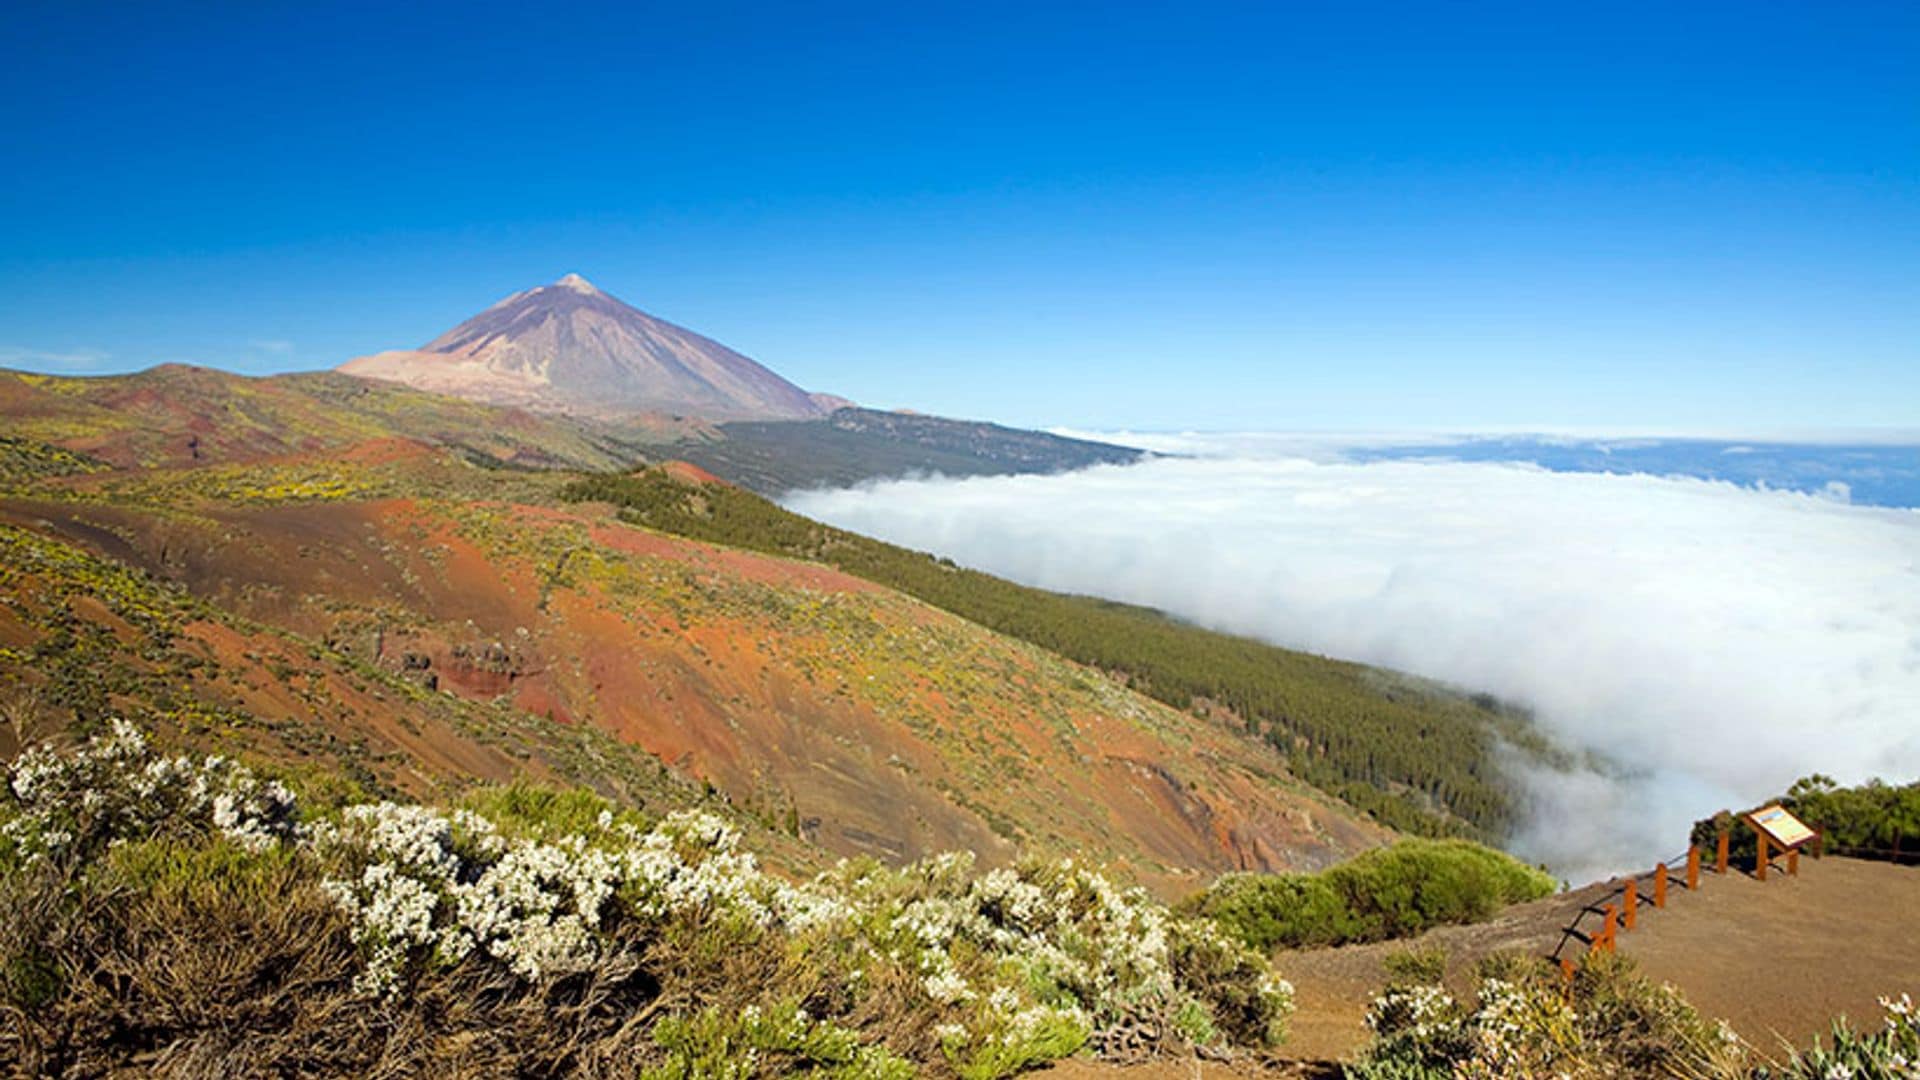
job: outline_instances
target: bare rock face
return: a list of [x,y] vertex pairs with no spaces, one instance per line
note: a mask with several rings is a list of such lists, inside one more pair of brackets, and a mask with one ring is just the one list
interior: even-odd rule
[[703,336],[648,315],[599,290],[577,274],[569,274],[553,284],[513,294],[417,350],[390,351],[352,360],[339,369],[346,374],[407,384],[426,391],[499,403],[592,412],[663,412],[719,419],[794,419],[818,417],[832,410],[822,401],[749,358]]

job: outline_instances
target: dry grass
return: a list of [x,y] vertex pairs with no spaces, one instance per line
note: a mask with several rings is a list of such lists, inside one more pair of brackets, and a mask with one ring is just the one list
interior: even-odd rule
[[[144,888],[108,872],[81,880],[53,866],[12,874],[0,883],[0,906],[13,916],[0,925],[0,945],[9,977],[0,1015],[0,1056],[16,1076],[108,1076],[134,1069],[177,1078],[258,1075],[466,1076],[529,1075],[624,1076],[661,1055],[649,1028],[657,1016],[707,1006],[734,1011],[770,996],[805,1000],[834,992],[823,976],[783,949],[731,942],[713,927],[685,923],[568,978],[528,984],[495,965],[469,964],[423,972],[408,994],[389,1003],[368,999],[351,988],[361,963],[340,910],[319,890],[313,869],[289,858],[262,869],[242,887],[216,873],[195,884],[170,880]],[[880,1028],[895,1020],[874,1004],[884,996],[866,995],[867,1018]]]

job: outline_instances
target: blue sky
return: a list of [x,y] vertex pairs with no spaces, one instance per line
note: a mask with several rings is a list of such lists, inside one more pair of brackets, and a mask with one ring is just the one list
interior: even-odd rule
[[330,366],[362,353],[419,344],[504,294],[575,270],[639,307],[717,337],[805,385],[875,403],[1030,424],[1155,428],[1624,427],[1678,431],[1920,427],[1920,5],[1909,4],[943,5],[161,5],[13,4],[0,37],[0,365],[91,373],[183,360],[253,372]]

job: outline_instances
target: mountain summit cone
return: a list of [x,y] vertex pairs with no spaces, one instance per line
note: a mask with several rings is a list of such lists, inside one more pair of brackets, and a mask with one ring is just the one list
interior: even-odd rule
[[352,360],[339,369],[347,374],[406,384],[427,391],[497,403],[598,412],[666,412],[718,419],[793,419],[820,416],[830,410],[813,396],[757,362],[699,334],[647,314],[598,289],[579,274],[569,273],[554,283],[513,294],[416,350],[389,351]]

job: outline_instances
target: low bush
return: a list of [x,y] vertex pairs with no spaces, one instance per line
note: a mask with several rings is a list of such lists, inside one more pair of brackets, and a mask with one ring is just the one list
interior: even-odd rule
[[1447,967],[1448,955],[1445,947],[1435,946],[1405,948],[1383,958],[1382,964],[1392,982],[1403,985],[1438,985],[1443,981]]
[[1763,1062],[1727,1025],[1702,1018],[1672,986],[1656,983],[1638,974],[1630,960],[1620,955],[1591,956],[1566,987],[1552,966],[1537,958],[1498,954],[1498,960],[1482,966],[1472,1001],[1460,1001],[1435,981],[1393,982],[1372,1001],[1367,1018],[1373,1041],[1344,1072],[1348,1080],[1592,1080],[1686,1077],[1690,1080],[1905,1080],[1920,1074],[1920,1018],[1909,996],[1881,999],[1886,1016],[1880,1030],[1856,1033],[1843,1018],[1833,1023],[1829,1037],[1779,1063]]
[[1855,1032],[1844,1018],[1834,1021],[1826,1041],[1816,1039],[1812,1048],[1793,1054],[1784,1064],[1756,1071],[1757,1080],[1829,1080],[1838,1076],[1863,1080],[1905,1080],[1920,1074],[1920,1015],[1909,995],[1903,994],[1898,998],[1881,998],[1885,1015],[1879,1031]]
[[1735,1078],[1745,1076],[1745,1055],[1729,1028],[1706,1021],[1671,988],[1643,979],[1623,958],[1598,958],[1581,969],[1568,994],[1554,969],[1544,961],[1507,957],[1498,965],[1499,975],[1481,973],[1471,1002],[1457,999],[1437,982],[1391,985],[1373,1000],[1366,1019],[1374,1040],[1345,1072],[1351,1080],[1593,1080],[1641,1077]]
[[0,1057],[35,1075],[97,1075],[138,1067],[213,1075],[313,1073],[899,1077],[924,1064],[968,1077],[996,1077],[1087,1048],[1112,1057],[1275,1043],[1282,1037],[1292,991],[1261,959],[1202,920],[1185,919],[1073,862],[1032,863],[975,874],[970,856],[941,856],[897,870],[863,860],[797,884],[763,872],[727,821],[699,812],[648,822],[588,795],[518,787],[482,792],[452,811],[389,803],[355,804],[309,819],[288,791],[227,760],[162,757],[133,729],[121,725],[71,754],[35,749],[13,765],[0,818]]
[[1437,925],[1483,921],[1505,905],[1549,896],[1557,888],[1553,878],[1501,852],[1468,841],[1407,839],[1363,854],[1317,874],[1225,875],[1206,891],[1188,901],[1186,909],[1208,917],[1252,948],[1265,950],[1384,940],[1415,935]]

